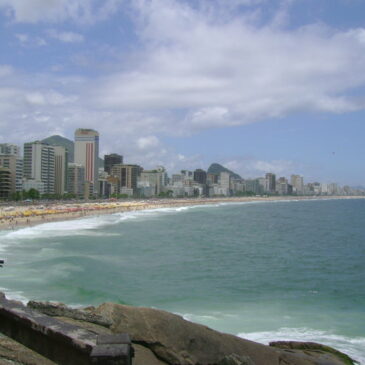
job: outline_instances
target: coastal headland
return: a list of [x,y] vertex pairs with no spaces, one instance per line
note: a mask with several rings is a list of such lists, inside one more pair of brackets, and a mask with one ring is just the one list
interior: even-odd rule
[[171,199],[139,200],[128,200],[93,202],[95,201],[79,202],[56,202],[38,203],[23,205],[15,205],[9,204],[0,206],[0,230],[14,229],[22,227],[32,226],[49,222],[70,220],[82,218],[82,217],[133,211],[178,207],[205,205],[210,205],[226,203],[274,202],[279,201],[318,200],[341,199],[361,199],[365,198],[364,196],[322,196],[314,197],[302,196],[288,197],[273,196],[269,197],[243,197],[221,198],[205,198]]

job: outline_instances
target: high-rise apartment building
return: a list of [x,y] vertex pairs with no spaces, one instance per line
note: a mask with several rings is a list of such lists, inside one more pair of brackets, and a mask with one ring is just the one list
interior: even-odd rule
[[244,182],[245,187],[245,191],[248,192],[258,194],[262,194],[264,190],[264,189],[261,183],[260,185],[259,179],[246,179]]
[[230,195],[231,181],[231,174],[227,172],[220,172],[219,177],[219,185],[221,189],[221,194],[218,195],[223,195],[228,196]]
[[54,147],[44,143],[37,141],[36,142],[26,143],[24,145],[24,166],[23,168],[24,178],[30,180],[39,181],[44,184],[44,193],[51,194],[55,194],[55,151]]
[[304,184],[303,177],[298,175],[291,175],[291,184],[293,187],[294,192],[295,192],[298,194],[303,194],[304,192]]
[[194,181],[200,184],[206,184],[207,182],[207,172],[201,169],[195,169],[193,177]]
[[70,193],[74,194],[81,199],[84,195],[85,175],[85,169],[83,165],[74,163],[69,163],[68,165],[67,182],[67,189],[68,193]]
[[183,186],[183,175],[179,174],[172,174],[171,179],[171,184],[174,185],[178,185]]
[[9,155],[20,156],[20,147],[16,145],[12,144],[5,143],[1,144],[0,145],[0,155]]
[[98,194],[98,167],[99,145],[99,134],[97,131],[90,129],[77,129],[75,132],[75,153],[74,162],[81,165],[85,167],[85,179],[89,184],[94,194]]
[[10,168],[11,172],[11,178],[12,192],[18,192],[22,191],[23,167],[23,160],[20,156],[20,147],[14,144],[3,143],[5,144],[0,144],[0,167],[5,167]]
[[207,184],[211,185],[214,184],[218,184],[219,176],[218,174],[208,173],[207,174]]
[[12,190],[11,179],[11,172],[9,168],[1,167],[0,168],[0,199],[6,199],[10,197],[11,195]]
[[276,175],[272,173],[268,173],[265,175],[266,181],[266,192],[273,193],[276,191]]
[[160,166],[157,169],[153,170],[145,170],[140,173],[140,175],[138,179],[140,183],[142,183],[143,186],[148,187],[147,186],[151,188],[152,195],[158,195],[163,191],[163,187],[167,184],[167,180],[166,171],[164,167]]
[[0,154],[0,167],[7,168],[10,170],[11,176],[11,193],[23,191],[22,190],[23,167],[23,160],[17,155]]
[[67,190],[67,186],[68,158],[68,153],[66,149],[64,147],[60,146],[54,146],[55,164],[55,194],[59,195],[63,195]]
[[137,180],[139,175],[141,171],[141,167],[137,165],[118,164],[113,166],[111,171],[111,175],[118,178],[119,180],[119,188],[122,189],[122,188],[133,189],[133,192],[136,193],[137,185]]
[[276,190],[279,195],[284,195],[291,194],[292,192],[292,185],[289,184],[287,179],[284,177],[280,177],[276,183]]
[[111,174],[111,170],[114,165],[123,164],[123,156],[122,156],[118,154],[107,154],[109,155],[104,155],[104,171],[108,173],[109,175]]

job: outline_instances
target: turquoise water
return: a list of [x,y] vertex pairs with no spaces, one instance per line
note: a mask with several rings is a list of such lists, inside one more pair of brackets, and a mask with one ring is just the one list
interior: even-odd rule
[[31,299],[61,301],[71,305],[95,305],[107,301],[165,309],[182,315],[188,319],[227,332],[265,343],[271,340],[308,340],[328,344],[346,352],[365,365],[365,200],[300,201],[228,204],[124,213],[42,225],[18,230],[0,232],[0,258],[6,258],[6,266],[0,270],[0,286],[9,296],[24,300]]

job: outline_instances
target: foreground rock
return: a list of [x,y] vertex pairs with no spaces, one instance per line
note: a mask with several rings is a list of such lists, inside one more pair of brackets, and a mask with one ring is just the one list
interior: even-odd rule
[[[326,346],[314,343],[290,342],[275,342],[267,346],[226,334],[220,333],[205,326],[188,322],[181,317],[164,311],[147,308],[142,308],[106,303],[96,308],[72,309],[62,304],[35,302],[29,302],[28,306],[38,311],[68,323],[77,325],[97,334],[107,334],[125,332],[130,334],[136,355],[132,365],[302,365],[336,365],[353,364],[352,360],[346,355]],[[12,340],[0,335],[0,364],[41,365],[51,365],[51,362]]]
[[136,353],[133,364],[140,365],[262,365],[332,365],[354,364],[352,360],[344,354],[325,346],[311,343],[279,342],[267,346],[215,331],[205,326],[189,322],[178,316],[164,311],[147,308],[133,307],[110,303],[106,303],[96,308],[92,307],[81,310],[72,309],[60,304],[56,305],[48,303],[30,302],[29,306],[42,312],[62,320],[82,326],[97,333],[111,333],[126,332],[130,334]]

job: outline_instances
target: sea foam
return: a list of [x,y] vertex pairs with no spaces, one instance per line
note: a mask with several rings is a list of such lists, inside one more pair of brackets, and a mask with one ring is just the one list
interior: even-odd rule
[[319,343],[330,346],[338,350],[343,352],[355,360],[359,362],[359,364],[365,365],[365,355],[364,351],[365,347],[365,337],[349,337],[333,333],[328,331],[324,331],[307,328],[281,328],[275,331],[247,332],[248,333],[242,332],[238,334],[239,337],[265,344],[267,344],[272,341],[290,341],[313,342]]

